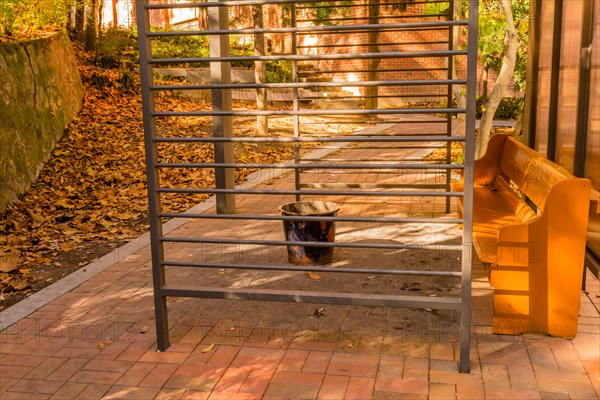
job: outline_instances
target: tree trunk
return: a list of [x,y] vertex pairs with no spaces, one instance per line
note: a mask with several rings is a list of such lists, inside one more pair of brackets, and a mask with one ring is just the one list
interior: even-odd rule
[[506,44],[506,50],[503,59],[502,66],[491,94],[486,104],[486,109],[482,116],[477,139],[475,157],[481,157],[485,152],[490,136],[493,118],[502,98],[507,91],[509,84],[513,77],[516,61],[517,49],[518,45],[517,40],[517,34],[511,9],[510,0],[501,0],[501,8],[506,17],[508,28],[505,40]]
[[[258,84],[266,83],[266,66],[264,61],[255,61],[255,82]],[[254,54],[257,56],[265,56],[265,42],[263,33],[256,33],[254,36]],[[264,88],[257,88],[257,95],[256,100],[257,110],[262,111],[267,110],[267,90]],[[264,28],[263,19],[263,12],[262,5],[253,5],[253,15],[254,27],[260,29]],[[257,116],[257,130],[259,136],[266,136],[268,133],[268,116]]]
[[118,0],[112,0],[112,13],[113,23],[113,27],[116,28],[118,27]]
[[86,38],[86,51],[96,51],[97,47],[97,27],[98,5],[98,0],[92,0],[91,5],[88,11],[87,21]]
[[80,33],[83,32],[85,23],[85,1],[83,0],[77,0],[76,2],[75,23],[75,28],[76,32]]
[[488,94],[488,80],[489,72],[488,68],[484,67],[482,69],[481,83],[482,81],[482,89],[481,100],[483,103],[487,102]]
[[[167,8],[166,7],[163,11],[164,26],[166,29],[170,29],[171,24],[170,19],[170,14],[171,10]],[[164,4],[169,4],[169,0],[165,0]]]
[[[378,109],[378,86],[367,86],[365,92],[366,96],[365,107],[367,109]],[[367,81],[374,81],[378,80],[378,72],[380,64],[380,59],[378,58],[368,59],[368,66]],[[379,40],[379,31],[370,31],[368,34],[368,53],[375,53],[379,52],[379,48],[378,44]],[[368,0],[368,12],[369,24],[379,24],[380,8],[378,4],[370,4],[370,0]],[[378,115],[371,115],[372,118],[376,118]]]

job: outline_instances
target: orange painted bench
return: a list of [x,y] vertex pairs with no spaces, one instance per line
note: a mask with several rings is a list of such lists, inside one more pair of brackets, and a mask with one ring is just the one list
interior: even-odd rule
[[[587,179],[577,178],[509,135],[491,136],[485,156],[475,161],[474,171],[473,243],[480,259],[486,268],[491,285],[495,288],[494,300],[493,333],[504,334],[517,334],[525,332],[544,332],[553,336],[572,337],[576,336],[584,263],[587,224],[590,201],[591,182]],[[462,190],[463,182],[456,182],[453,190]],[[462,214],[462,202],[459,202],[459,214]]]

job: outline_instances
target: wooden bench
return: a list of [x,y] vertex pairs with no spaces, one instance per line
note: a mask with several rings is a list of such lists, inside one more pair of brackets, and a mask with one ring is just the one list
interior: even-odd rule
[[[474,171],[473,243],[479,257],[486,268],[491,285],[495,287],[494,301],[493,332],[500,334],[517,334],[531,331],[548,333],[553,336],[572,337],[576,336],[584,263],[587,224],[590,201],[591,182],[587,179],[576,178],[559,166],[522,144],[510,135],[496,135],[491,137],[486,154],[475,162]],[[463,182],[456,182],[453,189],[462,191]],[[462,214],[462,202],[459,202],[459,214]]]

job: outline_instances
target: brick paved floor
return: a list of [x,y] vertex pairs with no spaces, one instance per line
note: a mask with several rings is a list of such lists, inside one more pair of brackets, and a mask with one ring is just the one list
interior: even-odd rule
[[[170,348],[164,352],[156,352],[149,246],[143,239],[100,262],[104,266],[79,283],[62,294],[52,288],[35,298],[50,300],[40,307],[30,301],[0,314],[4,329],[0,334],[0,399],[371,399],[594,399],[600,394],[599,365],[600,285],[590,275],[586,292],[582,293],[578,336],[570,340],[539,335],[501,336],[491,334],[491,298],[493,292],[479,263],[474,264],[473,295],[473,321],[470,374],[458,374],[457,313],[423,310],[174,298],[169,300]],[[427,278],[418,279],[373,277],[338,278],[336,274],[320,274],[318,281],[303,273],[178,268],[167,275],[170,283],[281,288],[292,290],[327,290],[389,292],[403,290],[424,294],[455,293],[458,282]],[[342,241],[386,240],[390,242],[439,243],[451,248],[461,235],[457,227],[409,224],[401,229],[378,223],[368,225],[338,224],[337,238]],[[349,196],[328,197],[342,205],[342,215],[381,216],[444,216],[445,201],[420,198],[395,199],[388,197],[359,199]],[[265,251],[261,248],[222,247],[167,243],[165,252],[170,260],[207,260],[211,262],[285,262],[285,250]],[[335,253],[334,266],[389,265],[396,267],[429,266],[433,259],[448,269],[458,268],[458,261],[444,253],[443,258],[427,252],[371,251],[339,249]],[[238,237],[282,239],[279,223],[185,220],[168,233],[173,236]],[[405,175],[351,174],[328,177],[334,182],[424,182],[439,178],[411,173]],[[279,205],[294,199],[284,196],[239,196],[239,213],[275,213]],[[290,179],[285,176],[260,184],[271,189],[290,187]],[[354,150],[353,157],[372,157],[377,150]],[[312,314],[319,307],[326,307],[321,318]],[[425,149],[415,149],[413,155],[422,156]],[[323,176],[313,175],[313,179],[322,182]]]

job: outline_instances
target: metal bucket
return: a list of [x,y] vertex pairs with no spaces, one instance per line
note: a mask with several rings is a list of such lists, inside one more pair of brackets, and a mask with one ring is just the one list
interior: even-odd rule
[[[335,242],[335,221],[330,221],[283,220],[285,240],[291,242]],[[293,264],[300,265],[321,265],[331,263],[333,256],[333,247],[308,246],[290,245],[288,248],[288,261]],[[308,201],[306,202],[295,202],[282,205],[279,209],[283,216],[335,216],[341,207],[337,203],[318,201]]]

